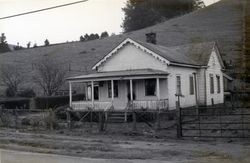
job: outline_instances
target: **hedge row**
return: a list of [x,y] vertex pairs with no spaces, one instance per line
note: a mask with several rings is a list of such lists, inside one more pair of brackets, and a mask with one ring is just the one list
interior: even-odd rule
[[[52,108],[60,106],[68,105],[69,103],[69,96],[55,96],[51,97],[38,97],[34,98],[35,102],[35,105],[36,109],[45,109]],[[73,95],[72,98],[74,101],[79,101],[84,99],[85,97],[85,95],[83,94],[76,94],[78,95]]]
[[29,109],[29,108],[30,99],[28,98],[4,98],[6,99],[1,99],[0,102],[0,106],[1,104],[3,108],[8,109]]
[[[26,98],[8,98],[2,99],[0,100],[0,104],[3,108],[10,109],[35,109],[43,109],[54,108],[60,106],[68,105],[69,103],[69,96],[55,96],[51,97],[44,97]],[[86,95],[82,94],[76,94],[78,95],[73,95],[72,97],[74,101],[79,101],[84,99]],[[33,108],[30,108],[31,107]]]

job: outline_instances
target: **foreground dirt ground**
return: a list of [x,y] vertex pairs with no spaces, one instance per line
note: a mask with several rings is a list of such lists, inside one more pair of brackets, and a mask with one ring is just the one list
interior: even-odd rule
[[51,154],[55,154],[71,156],[88,158],[112,160],[128,160],[138,162],[144,161],[151,162],[180,162],[203,163],[211,162],[226,163],[246,163],[250,162],[250,140],[200,140],[196,139],[190,140],[177,140],[172,138],[162,137],[157,137],[133,134],[128,135],[116,134],[99,133],[71,134],[73,133],[78,133],[74,131],[46,131],[46,133],[41,131],[37,132],[20,131],[12,129],[7,129],[1,128],[0,133],[0,148],[13,150]]

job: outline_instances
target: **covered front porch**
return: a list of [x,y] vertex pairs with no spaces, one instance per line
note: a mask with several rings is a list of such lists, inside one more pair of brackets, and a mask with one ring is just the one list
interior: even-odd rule
[[[128,70],[124,71],[104,72],[74,77],[68,79],[69,83],[69,92],[70,99],[69,103],[71,108],[74,110],[105,110],[103,111],[112,110],[117,110],[121,111],[133,109],[148,109],[152,110],[163,109],[168,110],[168,81],[167,79],[168,73],[163,71],[148,69],[144,69],[142,70]],[[84,88],[85,93],[86,97],[80,101],[72,101],[72,88],[75,83],[80,83]]]

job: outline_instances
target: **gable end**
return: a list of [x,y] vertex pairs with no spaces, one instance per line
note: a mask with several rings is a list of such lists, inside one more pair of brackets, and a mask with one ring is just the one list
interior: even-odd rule
[[[220,64],[222,69],[226,69],[225,68],[222,57],[220,51],[216,42],[215,41],[213,49],[215,52]],[[211,56],[210,55],[210,57],[211,57]]]
[[135,41],[129,38],[126,39],[116,47],[102,59],[91,68],[94,70],[95,70],[100,66],[103,64],[110,58],[117,53],[118,53],[119,50],[128,44],[132,44],[133,45],[137,48],[148,54],[152,56],[161,62],[166,64],[168,65],[171,63],[168,60],[152,51]]

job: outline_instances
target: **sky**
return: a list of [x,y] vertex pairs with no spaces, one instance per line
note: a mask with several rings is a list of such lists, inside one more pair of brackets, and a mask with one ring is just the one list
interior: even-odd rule
[[[8,43],[16,45],[19,41],[19,44],[25,47],[28,42],[31,42],[31,46],[35,43],[38,45],[43,45],[46,38],[52,43],[57,43],[69,41],[77,41],[81,35],[93,33],[101,34],[101,32],[106,31],[111,34],[112,33],[118,34],[122,32],[121,26],[124,16],[122,9],[125,5],[126,0],[89,0],[85,2],[73,5],[55,9],[23,16],[0,20],[0,33],[5,33]],[[0,17],[2,17],[45,8],[77,1],[78,0],[0,0]],[[203,0],[207,6],[219,0]]]

